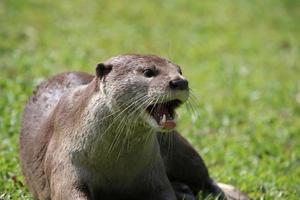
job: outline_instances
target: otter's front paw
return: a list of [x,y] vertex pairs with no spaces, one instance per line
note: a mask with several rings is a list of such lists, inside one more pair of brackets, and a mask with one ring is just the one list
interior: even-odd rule
[[195,197],[192,191],[189,186],[183,183],[177,182],[172,182],[172,185],[175,192],[176,196],[178,200],[195,200]]

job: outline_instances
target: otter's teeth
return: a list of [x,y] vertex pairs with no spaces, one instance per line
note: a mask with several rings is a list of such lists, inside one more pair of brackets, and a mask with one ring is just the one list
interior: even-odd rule
[[166,121],[166,115],[164,113],[161,121],[163,123],[167,122]]

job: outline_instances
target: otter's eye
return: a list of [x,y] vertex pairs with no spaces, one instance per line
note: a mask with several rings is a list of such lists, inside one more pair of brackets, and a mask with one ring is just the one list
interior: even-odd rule
[[150,78],[156,75],[156,72],[152,69],[146,69],[143,73],[145,77]]

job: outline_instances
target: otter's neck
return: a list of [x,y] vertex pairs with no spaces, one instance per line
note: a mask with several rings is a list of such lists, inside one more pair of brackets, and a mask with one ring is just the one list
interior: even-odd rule
[[84,112],[83,122],[81,123],[80,132],[84,132],[81,148],[88,160],[84,161],[90,163],[96,167],[106,165],[106,169],[114,170],[117,166],[118,170],[123,169],[128,172],[129,168],[134,169],[135,174],[140,170],[144,170],[146,166],[151,166],[151,163],[155,161],[159,155],[159,147],[155,132],[134,120],[126,118],[126,115],[121,117],[119,113],[113,114],[107,104],[107,99],[99,93],[96,93],[90,100]]

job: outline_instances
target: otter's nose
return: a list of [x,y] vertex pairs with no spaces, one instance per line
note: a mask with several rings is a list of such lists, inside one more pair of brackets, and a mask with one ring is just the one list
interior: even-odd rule
[[171,80],[169,83],[171,89],[178,90],[184,90],[188,89],[188,81],[184,79],[174,79],[176,80]]

